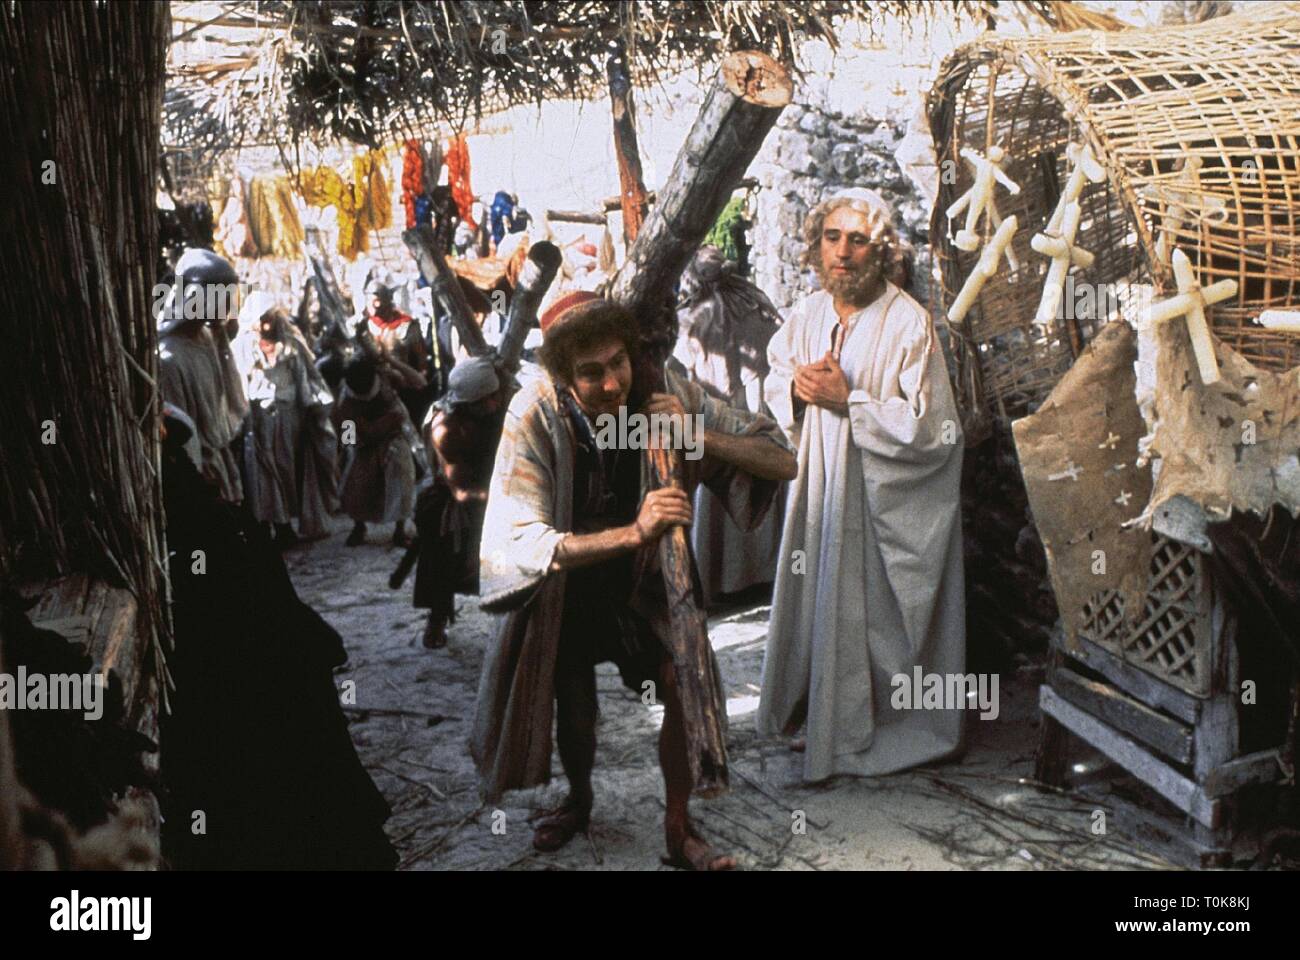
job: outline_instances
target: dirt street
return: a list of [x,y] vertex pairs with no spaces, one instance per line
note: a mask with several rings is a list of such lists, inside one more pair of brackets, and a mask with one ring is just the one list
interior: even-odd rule
[[[566,788],[557,756],[551,764],[555,780],[547,787],[508,795],[499,805],[483,806],[467,747],[482,656],[493,623],[472,598],[462,598],[448,648],[432,652],[419,645],[425,616],[410,606],[410,583],[399,593],[386,586],[401,553],[386,545],[389,528],[371,528],[369,544],[344,547],[345,524],[339,521],[331,538],[292,550],[285,558],[299,593],[343,634],[351,660],[335,679],[345,695],[355,681],[351,730],[361,758],[395,810],[387,828],[407,869],[661,870],[663,791],[655,745],[663,713],[623,687],[612,663],[599,667],[600,722],[594,782],[596,797],[590,841],[580,836],[558,853],[543,855],[532,851],[530,815],[558,804]],[[810,788],[799,783],[799,757],[780,743],[760,741],[753,729],[769,608],[763,604],[720,610],[710,618],[710,633],[728,692],[732,789],[723,799],[692,802],[700,830],[717,848],[735,853],[744,869],[1162,869],[1171,865],[1133,846],[1113,831],[1094,833],[1098,804],[1062,793],[1042,792],[1020,781],[1031,774],[1037,735],[1036,692],[1042,670],[1028,665],[1001,679],[1000,716],[987,722],[971,714],[968,751],[962,761],[873,780],[840,778]],[[1103,765],[1085,755],[1079,762],[1086,778]]]

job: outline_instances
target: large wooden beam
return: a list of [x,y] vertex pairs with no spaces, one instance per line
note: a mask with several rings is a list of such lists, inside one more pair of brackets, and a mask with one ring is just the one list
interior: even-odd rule
[[436,242],[432,228],[425,224],[402,232],[402,239],[414,257],[423,277],[430,287],[434,301],[449,315],[460,336],[463,345],[472,356],[481,356],[492,352],[474,318],[458,279],[447,263]]
[[657,201],[609,289],[609,295],[637,311],[653,302],[658,306],[670,293],[684,268],[726,204],[794,90],[788,71],[773,59],[759,52],[735,52],[726,57],[678,156],[666,185],[657,192]]
[[[672,288],[726,203],[793,91],[788,72],[769,56],[753,52],[739,52],[727,56],[650,215],[637,235],[626,260],[605,293],[630,308],[640,327],[646,365],[639,373],[653,389],[664,390],[663,364],[673,344]],[[660,561],[665,580],[678,701],[682,710],[695,793],[711,797],[728,789],[728,774],[724,732],[725,704],[719,696],[704,612],[697,607],[685,527],[674,526],[660,538]],[[647,450],[654,487],[682,486],[681,451]]]
[[623,215],[624,240],[629,247],[633,244],[647,215],[648,207],[636,135],[634,105],[631,80],[624,45],[620,38],[610,43],[611,51],[607,64],[607,77],[610,91],[613,120],[614,143],[620,182],[620,205]]

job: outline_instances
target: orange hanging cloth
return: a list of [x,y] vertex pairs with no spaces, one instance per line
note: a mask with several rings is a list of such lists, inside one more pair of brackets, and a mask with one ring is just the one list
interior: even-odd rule
[[474,196],[470,183],[470,160],[467,141],[463,132],[452,139],[444,161],[448,170],[449,184],[461,218],[473,230],[477,230],[477,225],[472,216],[472,207]]
[[405,143],[405,149],[402,179],[403,194],[402,199],[406,212],[406,228],[411,230],[416,224],[415,200],[424,191],[423,157],[418,140],[408,139]]

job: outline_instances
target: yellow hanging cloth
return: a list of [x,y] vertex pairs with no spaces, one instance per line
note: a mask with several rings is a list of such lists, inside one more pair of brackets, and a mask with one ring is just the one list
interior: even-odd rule
[[292,188],[287,177],[255,177],[250,184],[248,200],[248,221],[260,255],[290,258],[298,258],[304,234],[294,202]]
[[306,203],[319,207],[334,206],[338,213],[339,236],[337,246],[338,252],[350,261],[369,249],[369,233],[373,230],[387,229],[392,224],[392,199],[383,170],[385,159],[383,150],[358,155],[353,161],[351,182],[345,182],[337,171],[325,166],[302,171],[299,188]]

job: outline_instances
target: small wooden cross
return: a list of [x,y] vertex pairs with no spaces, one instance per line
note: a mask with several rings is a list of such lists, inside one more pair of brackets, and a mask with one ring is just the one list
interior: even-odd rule
[[1207,385],[1217,382],[1221,379],[1205,314],[1206,307],[1235,296],[1239,287],[1234,279],[1224,279],[1204,288],[1199,285],[1188,257],[1180,250],[1174,250],[1171,264],[1180,292],[1171,298],[1151,304],[1147,312],[1146,323],[1161,323],[1181,315],[1185,317],[1202,382]]
[[1009,247],[1010,242],[1018,226],[1017,216],[1012,215],[1001,222],[997,230],[987,243],[979,259],[947,313],[947,319],[950,324],[959,324],[973,305],[984,284],[996,273],[1000,258]]

